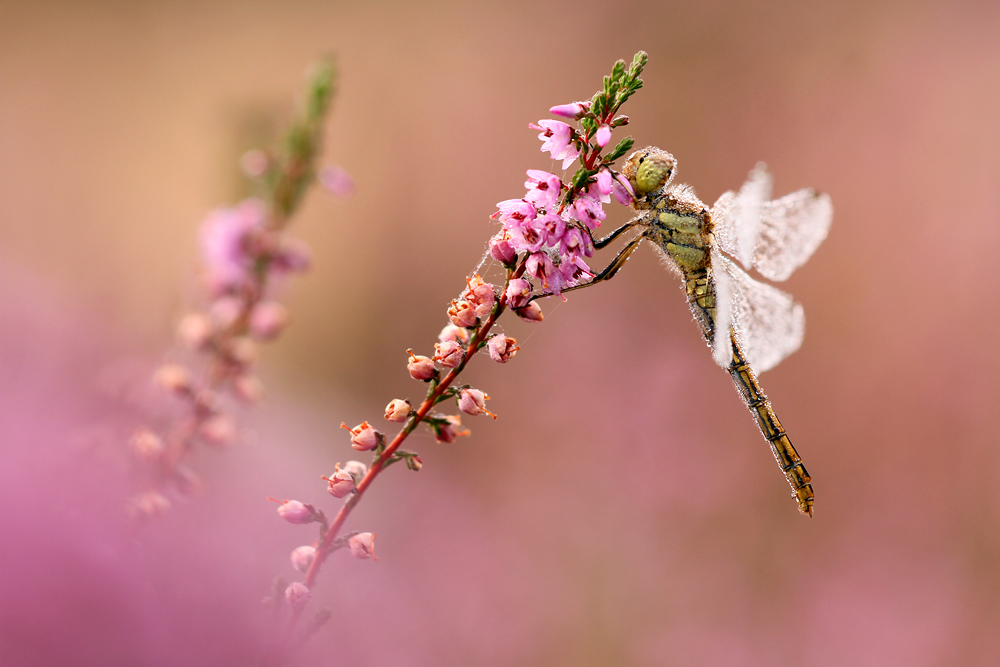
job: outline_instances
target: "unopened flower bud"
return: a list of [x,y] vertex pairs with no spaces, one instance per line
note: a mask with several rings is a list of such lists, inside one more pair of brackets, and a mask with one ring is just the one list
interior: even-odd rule
[[288,310],[281,304],[274,301],[264,301],[256,304],[250,314],[249,323],[250,330],[255,337],[262,340],[270,340],[274,338],[286,327],[288,320]]
[[406,457],[406,464],[408,469],[415,471],[419,471],[422,467],[422,461],[418,455],[414,455]]
[[272,257],[270,267],[273,271],[281,273],[291,273],[302,272],[308,269],[311,264],[311,252],[305,243],[297,239],[290,239],[286,238],[282,242],[280,249]]
[[453,300],[447,312],[451,322],[457,326],[467,328],[474,328],[477,323],[476,307],[468,301],[463,300]]
[[328,482],[328,492],[336,498],[341,498],[347,495],[353,491],[355,487],[355,482],[353,476],[345,470],[341,470],[338,463],[335,471],[330,477],[320,477]]
[[345,463],[343,470],[353,476],[356,484],[357,484],[364,478],[368,471],[367,466],[361,462],[352,460]]
[[455,441],[457,437],[470,435],[469,429],[461,429],[461,418],[457,415],[446,416],[444,424],[438,424],[434,426],[436,441],[440,443],[450,443]]
[[215,325],[221,329],[225,329],[231,326],[241,314],[243,306],[241,300],[235,297],[229,296],[224,296],[215,300],[212,304],[209,310],[211,318]]
[[274,501],[280,503],[277,511],[279,516],[290,523],[295,524],[305,524],[314,521],[314,511],[312,507],[296,500],[286,500],[284,501]]
[[285,596],[288,603],[295,607],[303,605],[311,596],[309,589],[302,582],[295,582],[286,587]]
[[455,341],[465,345],[470,341],[470,335],[468,330],[450,323],[443,328],[438,337],[440,342]]
[[389,421],[397,423],[401,423],[405,422],[412,410],[411,404],[407,400],[395,399],[386,406],[384,418]]
[[509,265],[513,264],[517,257],[517,253],[510,242],[508,232],[502,231],[490,239],[489,246],[491,257],[505,265]]
[[411,358],[410,362],[406,365],[410,374],[415,380],[428,381],[432,379],[438,374],[433,361],[429,358],[425,356],[414,355],[411,349],[407,351]]
[[155,375],[155,382],[168,391],[179,394],[187,393],[191,391],[192,387],[192,378],[188,369],[177,364],[166,364],[158,369]]
[[348,542],[351,552],[356,558],[365,559],[371,557],[378,560],[374,552],[374,540],[377,534],[366,532],[360,533],[351,537]]
[[542,322],[544,318],[541,308],[533,301],[526,306],[515,309],[515,313],[523,320],[529,322]]
[[226,414],[220,413],[210,417],[202,423],[199,430],[202,437],[209,444],[221,446],[232,444],[237,439],[237,428],[233,418]]
[[550,108],[550,113],[563,117],[577,120],[583,116],[590,108],[590,101],[584,102],[575,102],[567,104],[559,105]]
[[131,499],[129,506],[129,513],[136,518],[150,517],[159,515],[164,513],[169,509],[171,505],[168,499],[161,494],[154,492],[146,492]]
[[131,439],[130,444],[132,451],[138,458],[151,461],[157,460],[165,448],[162,439],[150,430],[143,428],[135,432]]
[[341,427],[351,432],[351,439],[352,447],[358,451],[368,451],[377,447],[382,440],[381,434],[369,425],[367,421],[363,421],[361,424],[352,429],[348,427],[342,422]]
[[602,148],[607,145],[611,138],[612,134],[612,130],[608,125],[602,124],[598,129],[595,135],[595,142]]
[[459,409],[463,412],[471,415],[488,414],[495,419],[498,417],[485,408],[485,402],[490,397],[478,389],[466,388],[460,391],[458,402]]
[[260,178],[268,171],[271,161],[268,155],[265,151],[258,149],[252,149],[243,154],[240,160],[241,167],[246,175],[252,178]]
[[508,304],[512,309],[517,309],[524,308],[529,302],[533,288],[530,282],[523,278],[517,278],[510,281],[507,288],[506,293]]
[[489,339],[487,346],[490,357],[497,363],[506,363],[520,349],[517,345],[516,339],[508,337],[503,334],[497,334]]
[[353,179],[345,170],[338,166],[328,166],[322,168],[319,173],[318,179],[322,186],[335,196],[343,198],[348,198],[354,194],[356,189],[355,183]]
[[292,564],[295,569],[303,573],[307,572],[315,557],[316,551],[316,547],[305,545],[296,548],[291,552],[290,559]]
[[238,398],[247,403],[256,403],[264,396],[264,389],[262,384],[258,378],[252,375],[242,374],[233,379],[232,384],[232,388],[234,393]]
[[438,362],[443,366],[451,368],[458,367],[462,362],[464,358],[465,352],[461,344],[456,341],[448,341],[435,344],[435,353],[434,360]]
[[214,332],[212,322],[206,315],[199,313],[189,313],[180,320],[177,330],[177,336],[182,345],[195,351],[204,349],[210,341]]
[[251,366],[257,361],[258,355],[257,345],[249,338],[245,336],[238,336],[230,340],[228,346],[227,353],[232,362],[238,365],[245,367]]

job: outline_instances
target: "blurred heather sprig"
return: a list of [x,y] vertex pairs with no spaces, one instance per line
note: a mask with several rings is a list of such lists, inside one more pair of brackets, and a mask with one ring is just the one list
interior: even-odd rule
[[[273,151],[252,150],[242,157],[243,170],[260,184],[263,195],[211,212],[201,226],[199,239],[202,258],[202,283],[207,305],[203,310],[185,314],[177,328],[178,342],[196,357],[190,365],[171,363],[158,368],[154,380],[161,388],[183,402],[183,414],[159,433],[150,428],[139,428],[131,440],[132,452],[148,465],[148,481],[145,490],[130,500],[130,509],[137,517],[158,514],[170,506],[168,494],[171,487],[187,493],[201,485],[195,473],[184,464],[185,457],[200,443],[216,446],[228,446],[238,438],[238,427],[231,414],[234,403],[254,403],[262,397],[263,388],[253,372],[258,343],[275,339],[289,322],[286,307],[273,298],[274,286],[283,278],[307,269],[311,260],[305,245],[284,233],[310,185],[316,180],[324,120],[336,89],[336,71],[332,61],[317,62],[309,74],[304,97],[280,147]],[[342,182],[350,178],[335,169]]]
[[[416,406],[403,399],[392,399],[383,411],[385,420],[403,425],[391,441],[366,420],[352,429],[343,423],[354,451],[374,453],[369,465],[355,460],[336,465],[334,473],[321,477],[332,497],[345,499],[331,522],[322,510],[295,500],[279,501],[278,515],[293,524],[319,523],[318,539],[291,552],[292,567],[304,574],[303,581],[289,584],[284,595],[291,608],[286,639],[290,639],[327,557],[344,546],[358,559],[374,558],[375,532],[341,533],[350,514],[383,470],[402,460],[410,470],[419,471],[423,465],[418,453],[402,449],[404,442],[423,422],[439,443],[450,443],[470,432],[462,426],[461,415],[436,412],[435,407],[453,400],[459,412],[472,416],[485,414],[498,418],[485,407],[488,397],[483,391],[458,383],[458,377],[477,353],[483,350],[496,363],[507,363],[519,349],[517,340],[491,330],[508,307],[526,321],[541,322],[544,314],[534,300],[586,283],[594,275],[585,261],[594,250],[593,232],[606,217],[603,207],[613,196],[622,206],[633,202],[632,185],[614,169],[614,162],[630,149],[634,140],[627,136],[606,154],[614,130],[629,123],[627,117],[617,113],[626,100],[643,85],[640,76],[648,56],[640,51],[629,66],[620,60],[591,100],[552,107],[550,113],[574,121],[575,125],[550,118],[528,126],[539,131],[543,151],[562,164],[563,171],[576,161],[580,166],[568,181],[553,173],[528,169],[525,196],[500,202],[492,218],[501,222],[501,230],[489,240],[489,255],[504,268],[503,285],[488,283],[477,273],[466,279],[466,286],[447,308],[448,323],[440,333],[432,357],[407,351],[407,368],[412,378],[427,384],[426,397]],[[311,633],[328,616],[321,610],[304,635]]]

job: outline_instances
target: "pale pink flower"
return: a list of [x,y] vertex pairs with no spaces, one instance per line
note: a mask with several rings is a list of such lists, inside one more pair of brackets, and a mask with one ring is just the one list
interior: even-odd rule
[[263,340],[270,340],[278,336],[288,323],[288,312],[285,306],[275,301],[264,301],[256,304],[251,311],[249,321],[250,332],[257,338]]
[[352,475],[356,485],[366,476],[368,469],[364,463],[352,460],[345,463],[343,470]]
[[464,412],[473,416],[486,413],[495,419],[498,417],[485,407],[485,402],[490,397],[480,390],[469,388],[465,388],[460,391],[458,402],[459,409]]
[[493,285],[482,280],[481,276],[477,273],[470,279],[468,279],[468,287],[462,295],[475,307],[475,313],[478,318],[486,319],[490,313],[496,301],[496,296],[495,289]]
[[237,336],[230,340],[225,350],[226,355],[230,361],[238,366],[247,367],[251,366],[256,363],[258,356],[258,345],[247,336]]
[[535,252],[530,255],[526,261],[525,268],[527,274],[539,280],[546,288],[550,288],[550,283],[555,272],[555,268],[552,260],[547,253],[541,252]]
[[280,504],[277,510],[279,516],[290,523],[295,524],[305,524],[314,521],[314,511],[312,507],[296,500],[286,500],[284,501],[278,501]]
[[190,371],[186,368],[178,364],[166,364],[157,370],[154,377],[155,382],[164,389],[172,393],[183,394],[190,392],[192,389],[193,380]]
[[536,215],[536,209],[531,203],[522,199],[512,199],[496,203],[499,210],[490,217],[499,220],[508,228],[512,225],[516,225],[522,221],[533,219]]
[[620,174],[615,174],[612,186],[612,192],[617,201],[621,204],[626,206],[631,204],[634,199],[634,193],[630,182]]
[[420,355],[414,355],[411,349],[407,351],[411,358],[407,365],[408,371],[413,379],[424,381],[430,380],[436,376],[437,372],[434,363],[430,358]]
[[506,265],[512,264],[516,258],[517,254],[510,242],[508,233],[503,230],[491,238],[489,243],[490,253],[493,258]]
[[555,246],[559,243],[566,229],[566,221],[560,216],[553,213],[546,213],[536,219],[533,225],[543,237],[545,246]]
[[606,146],[610,140],[612,135],[612,129],[607,125],[602,123],[599,127],[595,135],[595,143],[602,148]]
[[611,193],[614,179],[610,170],[606,167],[601,167],[597,174],[596,181],[597,191],[602,195],[607,195]]
[[267,172],[271,165],[271,159],[265,151],[258,149],[252,149],[243,154],[240,160],[240,165],[246,175],[252,178],[260,178]]
[[287,602],[293,606],[301,606],[310,598],[311,594],[308,588],[302,582],[295,582],[286,587],[285,595]]
[[214,333],[214,328],[209,317],[201,313],[187,313],[180,321],[177,328],[177,337],[182,344],[189,349],[197,351],[205,348],[210,341]]
[[450,368],[455,368],[459,366],[464,358],[465,352],[464,348],[456,341],[444,341],[446,342],[436,344],[434,360],[438,362],[443,366]]
[[351,443],[353,448],[358,451],[369,451],[377,447],[382,440],[381,434],[369,425],[367,421],[364,421],[353,429],[348,427],[342,421],[341,428],[348,430],[351,434]]
[[384,418],[389,421],[396,423],[404,423],[413,409],[408,400],[394,399],[386,406],[385,411]]
[[355,192],[356,188],[354,180],[345,170],[338,166],[328,166],[322,168],[319,173],[318,177],[319,183],[332,194],[338,197],[345,198],[352,196]]
[[278,273],[294,273],[306,271],[311,264],[311,253],[305,243],[296,239],[283,239],[280,249],[272,255],[269,268]]
[[337,498],[341,498],[347,495],[353,491],[355,487],[355,482],[353,476],[348,472],[341,469],[338,463],[335,472],[329,477],[320,477],[328,482],[328,493]]
[[150,517],[159,515],[164,513],[170,509],[171,504],[167,498],[161,494],[154,492],[146,492],[131,499],[129,503],[129,512],[134,518]]
[[445,342],[451,340],[456,341],[464,345],[468,343],[470,339],[469,330],[450,323],[443,328],[438,337],[439,342]]
[[234,378],[232,382],[233,391],[237,398],[247,403],[257,403],[264,395],[264,388],[260,380],[255,376],[248,374],[241,374]]
[[377,533],[364,532],[351,537],[348,542],[352,555],[360,559],[366,559],[370,557],[377,561],[378,559],[374,552],[374,540]]
[[150,461],[154,461],[158,460],[164,449],[164,444],[161,438],[150,430],[143,428],[136,431],[133,435],[130,441],[131,448],[136,457]]
[[[508,337],[504,334],[498,334],[488,339],[487,348],[491,359],[498,363],[506,363],[520,349],[517,345],[516,339]],[[541,311],[538,309],[539,316],[537,321],[541,321]]]
[[562,279],[563,285],[575,284],[586,278],[594,276],[589,267],[579,255],[568,255],[563,257],[558,269]]
[[253,262],[250,245],[250,235],[265,228],[266,216],[264,204],[258,200],[246,200],[233,208],[220,208],[212,212],[202,224],[200,235],[202,255],[206,273],[207,286],[212,293],[217,295],[242,286],[249,280]]
[[470,435],[469,429],[461,429],[461,417],[456,415],[445,416],[445,424],[438,424],[434,426],[436,441],[439,443],[450,443],[455,441],[457,437]]
[[207,443],[212,445],[223,446],[232,444],[236,439],[238,434],[236,425],[231,416],[221,413],[212,416],[202,423],[199,429],[200,434]]
[[453,300],[447,312],[450,320],[456,326],[468,328],[474,328],[477,323],[477,316],[476,308],[473,304],[466,300]]
[[560,255],[583,255],[589,257],[593,255],[593,245],[590,236],[586,234],[580,229],[574,226],[567,229],[561,240],[560,247]]
[[233,324],[243,311],[243,300],[233,296],[223,296],[216,299],[211,305],[209,310],[210,316],[212,321],[218,329],[227,329]]
[[538,125],[530,124],[529,127],[542,131],[537,137],[544,142],[540,150],[550,153],[553,159],[563,161],[562,169],[567,169],[580,153],[573,140],[573,129],[567,124],[561,121],[551,120],[540,120]]
[[539,322],[543,321],[544,317],[541,309],[537,302],[533,301],[523,307],[515,309],[515,314],[524,321],[531,322]]
[[548,208],[557,203],[561,192],[562,183],[558,176],[545,171],[535,170],[527,170],[528,179],[524,184],[528,191],[524,199],[534,204],[538,208]]
[[552,114],[572,119],[577,120],[583,116],[590,108],[590,101],[576,102],[551,107],[549,110]]
[[528,280],[521,278],[510,280],[506,293],[509,306],[514,309],[520,308],[528,304],[533,288],[531,284]]
[[303,573],[307,572],[315,557],[316,551],[316,547],[305,545],[296,548],[291,552],[290,559],[292,564],[295,569]]
[[606,217],[600,202],[586,195],[582,195],[573,202],[573,218],[584,224],[591,230],[596,229]]

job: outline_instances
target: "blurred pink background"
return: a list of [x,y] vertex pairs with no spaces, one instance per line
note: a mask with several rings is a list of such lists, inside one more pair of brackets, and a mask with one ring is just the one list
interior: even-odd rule
[[[445,319],[445,307],[482,256],[495,201],[520,196],[526,168],[553,169],[527,124],[546,117],[549,106],[591,96],[614,61],[647,49],[646,87],[625,107],[637,145],[658,144],[679,158],[679,176],[711,203],[763,159],[774,172],[777,196],[808,185],[831,193],[836,211],[830,237],[785,286],[806,306],[806,344],[761,381],[814,478],[816,518],[804,519],[727,375],[714,367],[676,283],[648,250],[638,252],[613,283],[544,305],[544,324],[506,323],[524,349],[505,367],[477,360],[467,380],[488,392],[500,420],[467,419],[474,436],[443,446],[422,432],[410,442],[426,463],[419,475],[395,467],[376,483],[347,528],[377,531],[378,563],[335,554],[313,598],[335,614],[302,656],[303,664],[408,665],[997,665],[1000,657],[1000,453],[996,433],[1000,262],[1000,6],[986,2],[684,3],[606,4],[404,2],[46,2],[0,7],[0,490],[0,662],[4,665],[108,665],[253,664],[273,622],[258,605],[276,575],[294,578],[287,554],[315,533],[280,521],[266,495],[336,507],[319,478],[353,455],[338,424],[377,419],[390,398],[423,396],[404,368],[407,346],[427,354]],[[342,75],[324,154],[356,177],[358,193],[346,203],[314,191],[292,230],[314,250],[314,269],[286,290],[294,326],[261,357],[270,400],[241,419],[256,435],[230,453],[203,452],[195,463],[209,487],[156,523],[131,527],[120,508],[135,485],[125,461],[125,434],[141,423],[145,377],[170,350],[174,322],[195,299],[196,230],[209,209],[245,196],[237,160],[244,150],[271,141],[311,60],[335,52]]]

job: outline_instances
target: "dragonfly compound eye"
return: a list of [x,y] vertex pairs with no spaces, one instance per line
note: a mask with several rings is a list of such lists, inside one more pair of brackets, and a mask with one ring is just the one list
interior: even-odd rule
[[633,154],[627,162],[622,173],[629,179],[637,196],[641,197],[662,187],[669,183],[672,178],[676,163],[675,159],[668,153],[653,146]]

